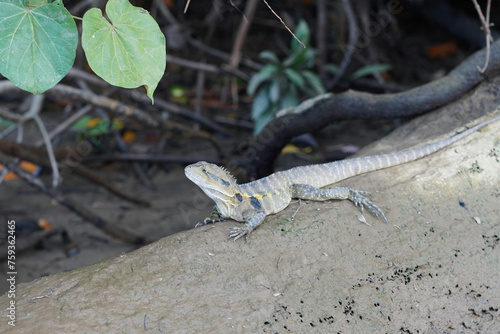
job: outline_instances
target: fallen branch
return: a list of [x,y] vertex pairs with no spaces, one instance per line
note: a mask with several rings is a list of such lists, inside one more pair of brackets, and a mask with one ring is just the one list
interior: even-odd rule
[[[96,174],[86,167],[80,164],[79,160],[81,157],[77,154],[74,153],[79,151],[69,147],[61,147],[55,149],[54,155],[59,161],[60,165],[62,161],[62,168],[66,165],[69,169],[74,171],[81,176],[107,189],[111,192],[123,199],[127,200],[134,203],[149,207],[152,205],[149,202],[128,194],[116,187],[107,180]],[[43,148],[32,147],[24,144],[17,143],[13,141],[5,139],[0,139],[0,152],[7,155],[12,156],[35,163],[46,167],[50,167],[50,163],[45,156],[47,154]]]
[[317,131],[330,123],[342,120],[363,119],[378,119],[416,116],[433,110],[457,99],[462,96],[480,82],[487,75],[500,69],[500,42],[495,42],[491,47],[490,64],[484,73],[480,73],[477,69],[478,64],[482,63],[485,57],[486,49],[481,50],[473,54],[460,65],[446,76],[429,83],[404,92],[378,95],[350,90],[339,94],[327,94],[305,101],[299,106],[278,112],[278,116],[269,123],[251,142],[248,149],[242,155],[247,157],[244,165],[247,169],[247,175],[250,180],[260,178],[273,172],[273,162],[284,146],[294,137],[304,133]]
[[95,155],[81,158],[83,162],[98,161],[128,162],[137,162],[160,163],[173,163],[191,164],[200,161],[205,161],[216,164],[221,164],[222,160],[209,157],[190,157],[184,156],[162,155],[158,155],[154,156],[149,154],[133,154],[128,153],[128,154],[97,155]]
[[[128,106],[118,101],[76,88],[62,84],[58,84],[44,93],[58,99],[65,98],[72,100],[78,100],[98,106],[111,111],[116,114],[121,116],[134,118],[143,123],[149,126],[155,127],[159,127],[159,122],[147,114],[136,108]],[[8,80],[0,81],[0,94],[5,94],[15,91],[19,91],[21,90]]]
[[143,244],[152,242],[142,237],[134,235],[132,233],[116,227],[106,220],[72,199],[63,195],[62,193],[54,189],[48,189],[40,180],[35,178],[29,173],[20,168],[15,162],[0,153],[0,162],[9,170],[16,174],[25,182],[34,188],[54,199],[60,204],[64,206],[106,233],[128,243],[137,244]]

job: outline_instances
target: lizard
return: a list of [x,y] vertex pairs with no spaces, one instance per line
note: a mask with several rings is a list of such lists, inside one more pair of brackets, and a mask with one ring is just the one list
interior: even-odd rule
[[216,203],[209,217],[195,225],[197,227],[216,222],[229,218],[245,223],[243,227],[234,227],[230,232],[228,238],[234,238],[234,241],[244,236],[246,241],[252,231],[263,222],[266,216],[280,212],[288,206],[293,198],[318,201],[335,200],[349,200],[360,207],[362,214],[365,206],[377,218],[382,217],[386,223],[387,219],[381,209],[365,196],[371,195],[368,191],[356,190],[345,187],[322,188],[354,176],[410,162],[422,158],[450,145],[491,123],[500,120],[500,115],[470,128],[456,135],[419,147],[415,147],[395,152],[348,159],[321,164],[294,167],[288,170],[276,172],[266,177],[243,184],[238,184],[236,180],[225,168],[203,161],[192,164],[185,167],[185,175],[198,186]]

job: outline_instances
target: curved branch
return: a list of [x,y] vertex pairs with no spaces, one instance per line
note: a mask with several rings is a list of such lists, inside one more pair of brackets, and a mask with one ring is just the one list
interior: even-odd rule
[[272,173],[273,163],[276,157],[291,138],[304,133],[316,131],[335,121],[351,119],[377,119],[416,116],[433,110],[457,99],[476,85],[486,76],[500,69],[500,40],[491,45],[490,65],[483,74],[478,71],[476,67],[484,62],[486,50],[482,49],[472,55],[446,76],[429,83],[404,92],[379,95],[354,91],[347,91],[340,94],[326,94],[304,102],[299,106],[280,111],[277,118],[273,119],[251,142],[249,148],[243,153],[246,157],[247,175],[250,179],[258,178]]
[[349,29],[349,38],[348,43],[345,54],[342,61],[338,71],[332,80],[327,84],[327,90],[333,89],[338,83],[341,79],[351,61],[355,48],[355,44],[358,38],[358,29],[356,23],[356,19],[352,8],[349,0],[342,0],[342,4],[348,21]]

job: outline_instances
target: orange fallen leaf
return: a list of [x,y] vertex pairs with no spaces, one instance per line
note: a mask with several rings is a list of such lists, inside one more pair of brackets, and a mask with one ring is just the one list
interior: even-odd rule
[[448,42],[442,43],[438,45],[434,46],[427,50],[426,55],[431,58],[437,58],[444,59],[456,53],[457,51],[457,43],[454,41],[450,41]]
[[123,140],[127,143],[133,142],[136,138],[137,136],[135,132],[129,131],[125,131],[123,135],[122,136]]
[[[38,167],[38,166],[30,162],[22,160],[19,164],[20,167],[25,170],[29,172],[29,173],[33,173]],[[18,179],[18,176],[14,173],[9,171],[5,176],[3,179],[5,181],[13,180],[14,179]],[[1,163],[0,166],[0,171],[2,171],[4,166]]]

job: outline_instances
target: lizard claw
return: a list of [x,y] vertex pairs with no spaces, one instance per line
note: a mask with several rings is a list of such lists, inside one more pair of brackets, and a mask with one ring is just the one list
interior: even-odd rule
[[361,211],[363,214],[364,208],[365,205],[371,213],[376,217],[379,218],[379,215],[383,218],[386,223],[388,221],[387,220],[381,209],[370,200],[362,195],[370,195],[370,193],[366,191],[362,191],[350,189],[349,200],[351,200],[356,206],[360,206]]
[[198,222],[195,226],[195,228],[203,226],[209,224],[216,224],[214,223],[219,222],[223,220],[221,219],[214,219],[206,217],[203,221]]
[[238,227],[234,227],[229,233],[228,239],[233,238],[234,238],[234,241],[244,236],[245,236],[245,241],[249,240],[248,239],[249,233],[250,235],[251,230],[244,228]]

